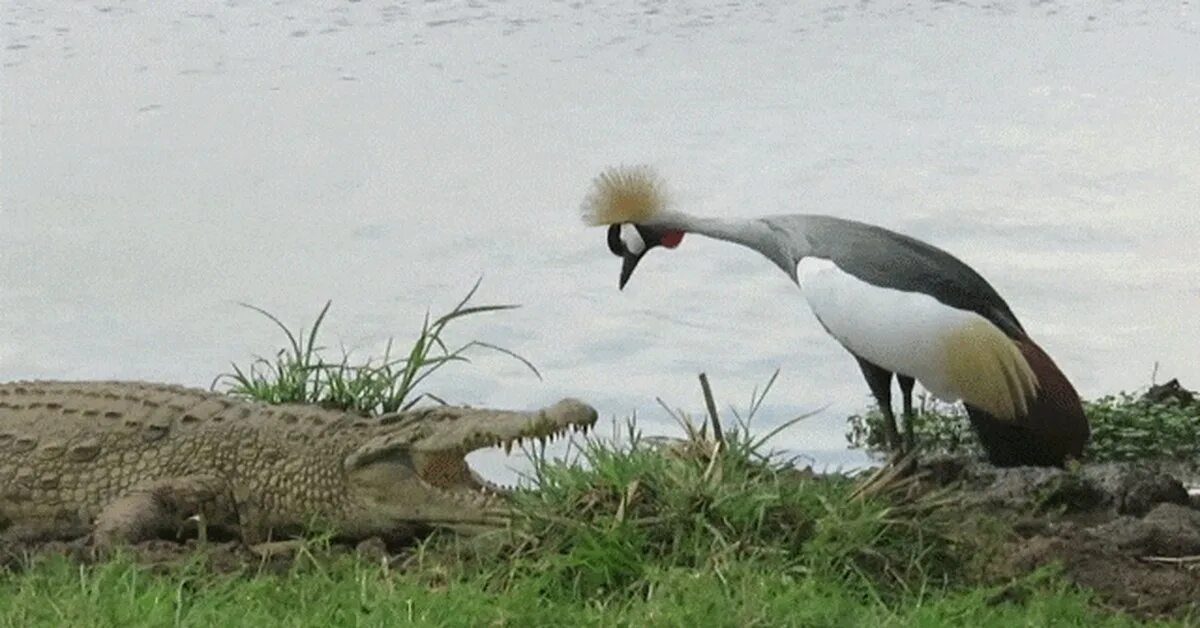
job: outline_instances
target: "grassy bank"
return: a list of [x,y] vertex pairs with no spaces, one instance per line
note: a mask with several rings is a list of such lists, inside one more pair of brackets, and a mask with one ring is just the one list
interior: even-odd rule
[[536,458],[531,488],[516,493],[511,527],[470,538],[435,535],[397,555],[332,547],[314,539],[286,559],[231,556],[230,545],[216,544],[163,552],[160,546],[140,547],[96,564],[44,553],[0,575],[0,625],[9,626],[521,626],[564,625],[619,626],[1128,626],[1139,622],[1103,606],[1093,595],[1070,585],[1053,570],[1006,574],[1001,549],[1013,538],[1007,525],[960,508],[951,492],[913,493],[909,482],[884,475],[851,478],[808,475],[781,461],[761,457],[748,425],[726,433],[724,445],[700,436],[668,442],[643,440],[632,423],[624,446],[589,438],[578,443],[582,465]]
[[758,458],[745,431],[730,433],[725,448],[707,439],[664,444],[642,441],[633,430],[629,445],[618,449],[595,439],[581,444],[586,466],[539,460],[532,489],[517,494],[512,527],[468,540],[438,535],[396,557],[333,550],[313,540],[281,568],[277,561],[230,563],[224,545],[204,546],[157,561],[135,551],[94,565],[46,554],[0,577],[0,624],[12,626],[366,626],[587,625],[737,626],[980,625],[1122,626],[1136,623],[1129,617],[1107,611],[1049,571],[997,577],[993,564],[1008,533],[1004,525],[959,511],[947,494],[908,495],[905,483],[883,479],[808,477],[781,463]]
[[556,625],[624,626],[717,626],[792,625],[825,626],[910,625],[937,626],[1125,626],[1135,622],[1091,607],[1088,597],[1047,576],[1030,577],[1021,582],[1023,602],[998,601],[1010,597],[998,587],[924,592],[888,606],[837,580],[780,573],[769,563],[735,560],[719,573],[659,565],[644,576],[647,593],[585,599],[556,597],[545,592],[560,585],[552,576],[527,575],[498,590],[486,578],[446,574],[443,582],[431,584],[429,575],[387,572],[362,560],[346,559],[319,567],[299,567],[285,575],[234,576],[211,574],[198,564],[156,574],[123,559],[84,569],[61,560],[48,562],[18,576],[0,576],[0,626],[367,626],[423,625],[434,626],[533,626]]
[[[0,570],[0,626],[476,626],[569,625],[626,626],[964,626],[1134,626],[1134,618],[1104,607],[1091,593],[1071,586],[1053,568],[1024,573],[1006,568],[1003,549],[1015,539],[1009,524],[961,507],[952,492],[914,491],[912,482],[889,474],[854,477],[810,475],[766,454],[763,439],[752,426],[760,395],[718,436],[681,416],[681,440],[643,439],[632,421],[620,443],[576,434],[572,461],[549,460],[535,451],[529,486],[514,495],[512,525],[468,539],[439,533],[395,555],[368,546],[356,551],[311,540],[285,559],[257,557],[232,544],[140,546],[98,563],[45,550]],[[326,361],[317,338],[325,310],[308,331],[294,332],[271,316],[287,336],[287,346],[272,357],[258,359],[218,379],[228,393],[275,402],[313,403],[371,415],[438,399],[422,387],[427,376],[446,365],[465,362],[473,350],[500,351],[536,369],[516,353],[478,340],[455,346],[444,339],[448,325],[459,318],[508,308],[470,305],[473,290],[448,315],[425,319],[412,346],[398,356],[355,363],[348,356]]]

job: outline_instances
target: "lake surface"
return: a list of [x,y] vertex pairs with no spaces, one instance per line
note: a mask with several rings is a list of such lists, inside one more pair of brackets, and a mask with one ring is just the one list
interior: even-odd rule
[[[237,305],[242,300],[267,308],[294,326],[306,325],[331,298],[325,342],[363,356],[378,352],[389,335],[409,342],[427,308],[443,313],[483,275],[478,301],[524,305],[450,328],[450,340],[490,340],[524,354],[543,370],[541,382],[508,358],[485,355],[432,381],[430,390],[452,401],[524,409],[574,395],[595,404],[606,419],[636,413],[647,432],[677,433],[654,399],[701,412],[697,373],[707,371],[722,406],[744,404],[777,367],[783,369],[757,424],[762,430],[803,412],[820,412],[775,441],[824,465],[856,465],[865,458],[845,448],[843,417],[871,402],[853,359],[821,329],[788,279],[754,252],[697,237],[647,257],[624,292],[616,290],[619,261],[606,250],[603,230],[583,227],[577,209],[595,173],[617,163],[650,163],[667,179],[678,207],[697,214],[741,216],[788,212],[830,213],[874,222],[923,238],[956,253],[990,280],[1087,398],[1171,377],[1200,387],[1200,11],[1194,2],[544,2],[10,2],[4,2],[0,192],[0,378],[141,378],[205,386],[232,361],[275,350],[283,339],[266,319]],[[495,474],[508,463],[489,451],[479,460]]]

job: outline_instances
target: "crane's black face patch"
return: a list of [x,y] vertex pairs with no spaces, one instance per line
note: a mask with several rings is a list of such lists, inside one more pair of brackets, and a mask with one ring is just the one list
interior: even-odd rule
[[621,240],[620,234],[621,228],[621,224],[611,224],[607,232],[607,241],[608,247],[613,254],[617,256],[623,256],[626,252],[624,244]]
[[657,246],[663,246],[667,248],[675,248],[682,239],[682,231],[643,226],[631,223],[611,224],[607,233],[607,244],[613,254],[623,258],[623,262],[619,282],[619,290],[624,288],[641,258],[651,249]]

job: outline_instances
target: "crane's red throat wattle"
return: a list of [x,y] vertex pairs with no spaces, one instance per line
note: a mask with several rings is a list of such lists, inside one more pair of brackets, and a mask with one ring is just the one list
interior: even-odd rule
[[678,246],[682,240],[684,235],[684,231],[674,230],[668,230],[661,236],[660,244],[666,248],[670,248],[672,249]]

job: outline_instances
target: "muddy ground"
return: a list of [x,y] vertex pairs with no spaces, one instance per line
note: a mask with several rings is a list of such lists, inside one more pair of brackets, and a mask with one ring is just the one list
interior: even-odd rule
[[[998,469],[982,464],[943,459],[922,464],[929,486],[962,486],[968,504],[1011,521],[1016,536],[1002,545],[1002,558],[993,565],[992,578],[1003,581],[1050,563],[1059,563],[1068,579],[1095,591],[1103,604],[1145,617],[1200,612],[1200,495],[1192,495],[1178,477],[1196,477],[1153,465],[1095,464],[1069,472],[1039,468]],[[254,550],[234,540],[203,544],[208,568],[223,573],[286,573],[299,558],[294,545],[280,544]],[[83,539],[74,541],[0,546],[0,567],[20,570],[34,558],[57,553],[86,564],[97,560]],[[132,557],[152,571],[169,571],[194,560],[201,545],[194,539],[183,542],[161,540],[142,543],[132,548]],[[335,544],[324,552],[343,556],[353,552],[403,570],[409,553],[405,549],[374,539],[354,544]],[[1018,600],[1025,594],[1017,589],[1006,590],[999,600]]]
[[[964,485],[969,503],[1012,521],[1016,537],[1006,544],[1002,561],[996,565],[995,576],[1003,578],[1028,572],[1040,566],[1058,562],[1069,580],[1095,591],[1103,603],[1144,617],[1200,612],[1200,496],[1188,491],[1195,473],[1177,466],[1118,463],[1089,465],[1069,472],[1042,468],[997,469],[984,464],[966,464],[951,459],[925,464],[935,483]],[[1187,486],[1179,478],[1190,479]]]

